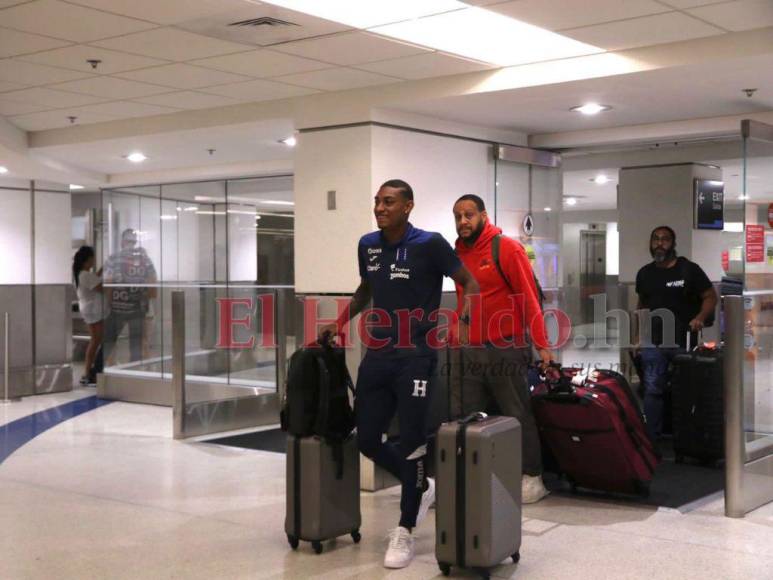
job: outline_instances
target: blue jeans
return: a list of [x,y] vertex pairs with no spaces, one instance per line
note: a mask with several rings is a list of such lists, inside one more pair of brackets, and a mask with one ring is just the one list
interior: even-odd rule
[[661,435],[663,427],[664,407],[664,393],[668,380],[669,366],[675,355],[684,350],[675,348],[646,347],[641,349],[641,357],[643,369],[644,399],[644,412],[647,422],[647,430],[654,443]]

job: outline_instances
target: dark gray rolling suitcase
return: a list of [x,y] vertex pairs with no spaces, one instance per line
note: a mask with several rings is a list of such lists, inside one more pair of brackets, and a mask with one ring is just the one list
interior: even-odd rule
[[436,456],[437,468],[436,491],[436,557],[443,575],[449,575],[452,566],[476,569],[484,578],[489,578],[489,568],[497,566],[510,556],[517,563],[521,541],[521,487],[522,469],[521,446],[521,426],[517,419],[506,417],[488,417],[483,413],[475,413],[464,419],[445,423],[438,430]]
[[672,361],[673,369],[671,381],[672,392],[673,443],[676,462],[681,462],[686,457],[693,457],[706,462],[716,462],[724,458],[724,389],[722,348],[715,346],[711,347],[700,344],[696,349],[690,350],[689,333],[687,352],[676,355]]
[[359,529],[361,525],[359,453],[355,434],[352,434],[340,444],[339,448],[317,436],[299,437],[287,435],[286,495],[287,501],[286,507],[285,530],[292,549],[297,549],[300,540],[310,541],[316,554],[322,553],[322,541],[349,534],[356,544],[360,541]]

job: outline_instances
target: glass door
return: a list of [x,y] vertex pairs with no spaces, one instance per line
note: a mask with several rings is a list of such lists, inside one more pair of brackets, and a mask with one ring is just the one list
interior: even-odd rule
[[735,247],[727,249],[727,259],[723,258],[733,276],[743,281],[743,297],[725,297],[726,343],[726,424],[727,469],[726,514],[733,517],[741,517],[746,513],[773,500],[773,340],[773,126],[751,121],[742,121],[743,152],[741,163],[741,191],[738,199],[742,204],[743,237]]

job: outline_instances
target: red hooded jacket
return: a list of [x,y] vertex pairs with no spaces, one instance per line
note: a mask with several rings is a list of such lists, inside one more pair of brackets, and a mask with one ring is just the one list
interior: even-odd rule
[[[472,247],[468,247],[459,239],[455,242],[458,256],[477,281],[481,291],[479,304],[472,302],[470,328],[470,344],[489,343],[502,346],[509,344],[520,346],[525,344],[524,321],[527,325],[533,344],[539,348],[549,348],[542,312],[539,302],[531,265],[521,244],[503,235],[500,239],[499,263],[506,279],[499,273],[492,256],[492,239],[503,230],[488,222]],[[460,315],[462,302],[462,288],[458,284],[456,288]]]

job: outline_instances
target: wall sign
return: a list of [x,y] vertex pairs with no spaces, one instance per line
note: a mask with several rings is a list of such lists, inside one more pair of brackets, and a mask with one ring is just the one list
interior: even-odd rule
[[745,234],[746,246],[746,262],[764,262],[765,258],[765,229],[764,225],[747,225]]
[[729,252],[730,251],[726,250],[721,252],[721,262],[723,271],[726,273],[729,271]]
[[522,229],[524,234],[529,237],[533,236],[534,228],[534,222],[531,214],[527,214],[524,218],[522,224]]
[[771,228],[773,228],[773,203],[770,203],[768,207],[768,223]]
[[724,184],[722,181],[699,179],[694,179],[694,227],[698,229],[703,229],[722,230],[724,227],[724,219],[723,215],[724,203]]

